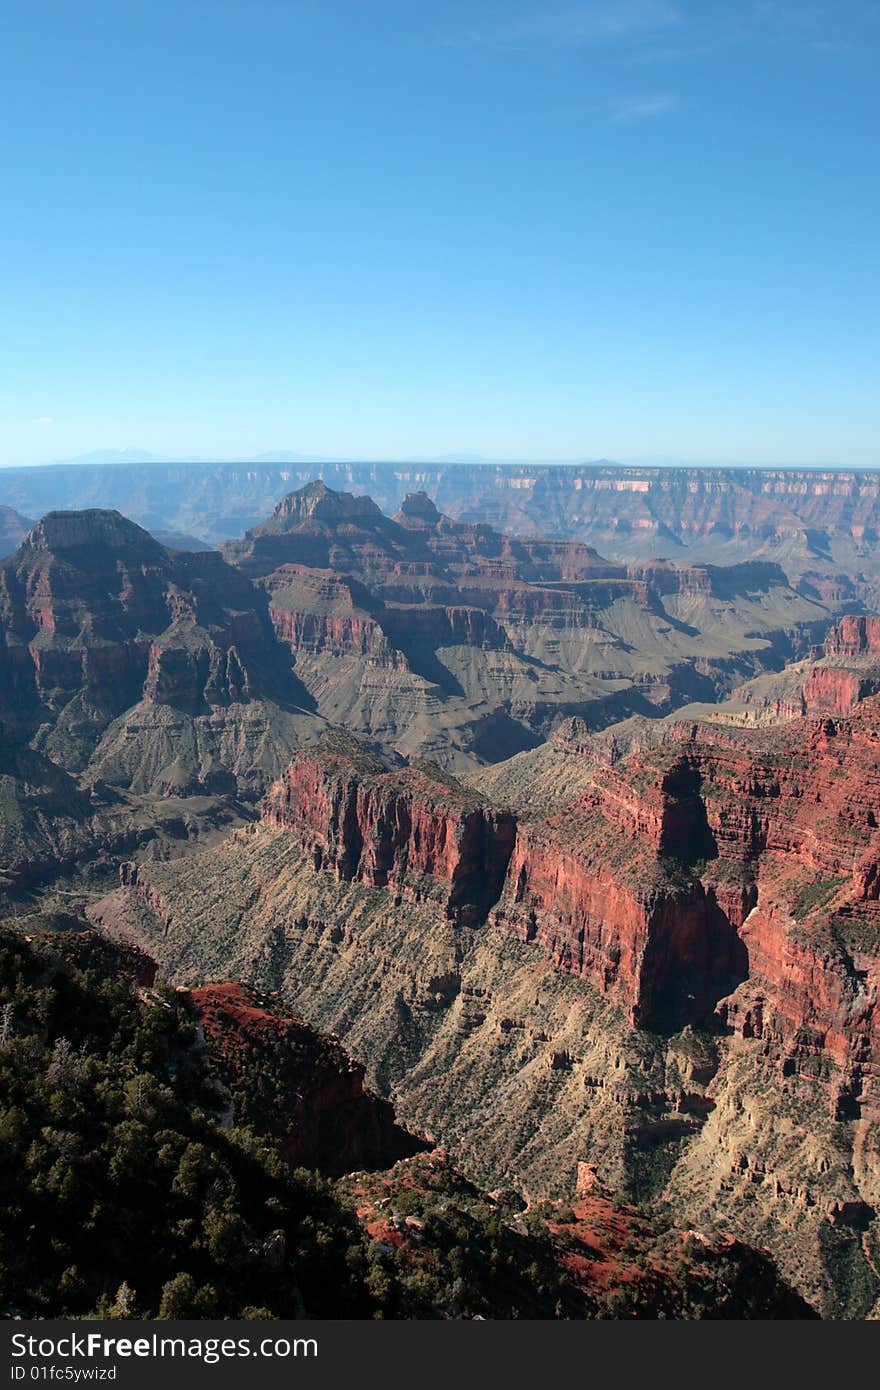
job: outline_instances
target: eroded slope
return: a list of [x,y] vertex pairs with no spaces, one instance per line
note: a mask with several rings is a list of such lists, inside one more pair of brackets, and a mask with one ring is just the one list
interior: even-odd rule
[[[695,726],[623,756],[605,743],[584,753],[578,793],[555,817],[517,818],[512,849],[497,812],[421,772],[394,774],[335,748],[301,755],[273,792],[263,822],[208,853],[188,872],[173,865],[134,868],[94,915],[105,930],[146,943],[180,979],[194,982],[216,967],[295,995],[300,1009],[367,1060],[372,1081],[395,1100],[402,1120],[448,1146],[465,1169],[487,1182],[509,1181],[536,1195],[566,1192],[578,1161],[587,1158],[620,1191],[668,1203],[678,1219],[714,1223],[772,1248],[788,1278],[828,1313],[867,1314],[877,1297],[878,1107],[878,830],[880,702],[870,699],[847,721],[813,720],[762,739]],[[494,872],[501,891],[487,912],[484,894]],[[476,843],[483,873],[471,873]]]

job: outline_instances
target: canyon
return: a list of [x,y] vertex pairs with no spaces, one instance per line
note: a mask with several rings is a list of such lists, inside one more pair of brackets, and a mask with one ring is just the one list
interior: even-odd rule
[[510,537],[482,523],[458,522],[440,513],[425,493],[408,494],[394,518],[386,517],[370,498],[335,493],[318,481],[284,498],[270,519],[222,548],[225,558],[267,593],[277,637],[290,646],[298,674],[323,718],[398,758],[430,757],[455,771],[498,760],[541,742],[562,717],[585,715],[596,728],[635,713],[663,713],[693,699],[716,700],[749,678],[806,655],[838,613],[860,605],[854,600],[821,601],[794,589],[779,566],[761,561],[731,567],[676,565],[663,561],[628,566],[611,562],[580,541]]
[[0,832],[0,873],[9,883],[44,877],[56,866],[93,863],[101,873],[117,851],[164,855],[255,816],[257,803],[297,750],[329,727],[344,727],[394,763],[426,758],[463,772],[541,744],[561,718],[579,716],[599,727],[638,713],[662,714],[694,699],[718,700],[740,683],[807,653],[840,612],[861,605],[850,598],[823,602],[793,589],[777,565],[761,563],[730,568],[615,565],[579,541],[508,538],[487,525],[455,522],[441,515],[423,493],[405,499],[396,518],[386,517],[370,499],[333,492],[317,481],[288,496],[269,519],[219,553],[176,551],[115,511],[49,512],[0,565],[0,726],[3,730]]
[[282,994],[294,990],[305,1013],[366,1059],[372,1084],[392,1098],[402,1122],[449,1148],[457,1163],[482,1181],[560,1197],[586,1155],[619,1195],[672,1208],[680,1221],[729,1225],[744,1239],[771,1247],[784,1275],[827,1313],[868,1313],[876,1300],[876,1208],[880,1176],[877,1000],[880,966],[878,923],[880,699],[868,698],[848,720],[795,721],[759,739],[740,730],[672,725],[660,742],[614,757],[604,748],[566,747],[580,787],[556,814],[529,816],[527,793],[520,809],[502,812],[435,773],[383,770],[337,742],[300,752],[266,799],[262,820],[189,864],[131,866],[90,916],[104,932],[142,945],[182,982],[223,966]]
[[[579,1180],[719,1248],[728,1239],[770,1251],[783,1278],[823,1317],[870,1317],[880,1312],[880,828],[880,620],[872,614],[871,539],[866,479],[806,484],[800,474],[691,481],[597,467],[579,474],[592,518],[542,502],[554,534],[536,535],[525,512],[482,517],[443,514],[429,493],[446,485],[430,468],[387,514],[373,501],[311,481],[218,551],[179,551],[112,509],[48,513],[0,565],[0,903],[16,930],[91,933],[144,953],[193,1001],[225,1084],[234,1087],[275,1054],[298,1059],[299,1071],[272,1070],[278,1141],[289,1160],[341,1172],[402,1161],[399,1182],[458,1193],[512,1190],[528,1205],[570,1201]],[[605,494],[662,514],[667,503],[690,542],[662,559],[649,544],[596,545]],[[381,1227],[379,1179],[358,1192],[368,1222]]]
[[728,563],[765,555],[808,583],[860,584],[860,575],[876,575],[876,543],[880,530],[880,474],[871,470],[623,465],[601,460],[563,465],[436,462],[128,463],[3,469],[0,473],[0,502],[32,517],[53,509],[118,508],[148,529],[184,533],[215,545],[258,524],[284,496],[319,476],[332,490],[368,493],[387,514],[397,511],[407,493],[426,492],[441,511],[459,520],[487,523],[509,534],[583,539],[616,559],[629,561],[672,553],[692,561]]

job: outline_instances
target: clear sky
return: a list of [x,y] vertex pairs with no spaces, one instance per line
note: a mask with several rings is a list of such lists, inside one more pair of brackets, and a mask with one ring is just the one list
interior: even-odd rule
[[514,458],[631,458],[880,465],[879,3],[863,0],[417,0],[6,0],[0,34],[0,463],[29,463],[129,445],[166,455],[245,456],[272,449],[367,457],[433,456],[462,451]]

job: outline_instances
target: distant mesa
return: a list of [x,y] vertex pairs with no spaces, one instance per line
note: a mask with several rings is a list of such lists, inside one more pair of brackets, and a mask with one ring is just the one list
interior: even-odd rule
[[111,509],[89,509],[78,511],[63,511],[49,512],[37,524],[18,517],[24,529],[19,539],[29,551],[63,552],[95,547],[99,552],[132,553],[139,552],[144,555],[156,547],[190,553],[205,553],[213,548],[194,536],[172,531],[152,530],[139,525],[118,511]]
[[405,496],[395,520],[404,525],[416,523],[421,523],[430,526],[436,525],[441,519],[441,514],[432,500],[427,493],[421,491],[416,493],[409,493]]
[[51,551],[56,552],[96,547],[100,550],[126,552],[134,550],[159,552],[161,548],[159,542],[148,532],[115,510],[94,509],[83,511],[64,511],[50,512],[35,525],[24,540],[24,550],[29,551]]
[[159,461],[141,464],[134,449],[96,456],[69,465],[0,469],[0,501],[26,516],[92,505],[96,498],[152,528],[190,534],[214,544],[244,534],[320,473],[324,488],[359,500],[366,493],[388,518],[396,514],[409,527],[414,514],[402,511],[407,494],[426,492],[445,517],[487,524],[508,535],[579,540],[626,563],[647,561],[658,553],[686,554],[690,562],[724,563],[761,557],[780,561],[791,579],[861,575],[872,583],[880,573],[880,472],[874,470],[623,465],[603,460],[571,464],[436,460],[384,461],[313,459],[282,453],[243,461]]

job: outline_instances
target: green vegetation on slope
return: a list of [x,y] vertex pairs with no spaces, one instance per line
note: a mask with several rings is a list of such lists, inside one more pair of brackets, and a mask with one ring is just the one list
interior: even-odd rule
[[279,1316],[369,1316],[372,1305],[359,1274],[363,1246],[356,1223],[323,1180],[311,1174],[287,1174],[273,1144],[246,1129],[221,1129],[215,1118],[219,1102],[194,1045],[195,1025],[182,998],[171,989],[139,990],[128,980],[68,966],[45,948],[3,933],[0,945],[0,1308],[4,1314],[81,1316],[113,1309],[143,1316],[245,1316],[257,1306]]
[[568,1203],[543,1201],[527,1205],[513,1192],[484,1193],[468,1181],[438,1151],[405,1160],[385,1174],[355,1174],[344,1182],[373,1241],[370,1253],[372,1282],[395,1317],[495,1317],[745,1319],[758,1317],[801,1318],[813,1316],[802,1300],[783,1286],[768,1256],[736,1241],[715,1241],[671,1228],[658,1230],[631,1207],[616,1203],[600,1189]]
[[781,1283],[766,1256],[735,1243],[726,1249],[697,1248],[672,1230],[659,1234],[630,1208],[620,1208],[604,1196],[574,1208],[550,1201],[528,1212],[515,1194],[486,1195],[450,1167],[441,1153],[405,1160],[383,1174],[356,1174],[334,1186],[313,1172],[286,1170],[274,1142],[256,1129],[228,1125],[227,1098],[212,1079],[186,994],[151,984],[149,959],[88,935],[30,939],[1,931],[0,953],[0,1314],[8,1316],[210,1317],[653,1317],[810,1316],[809,1309]]

